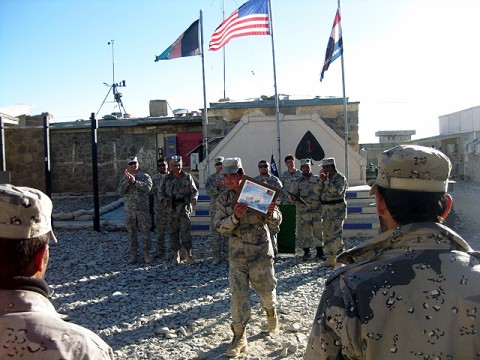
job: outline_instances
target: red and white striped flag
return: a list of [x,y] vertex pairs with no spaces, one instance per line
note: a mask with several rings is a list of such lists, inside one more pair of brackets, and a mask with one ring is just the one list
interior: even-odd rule
[[270,24],[268,6],[268,0],[250,0],[241,6],[219,25],[213,34],[209,46],[209,50],[215,51],[218,50],[228,43],[232,38],[250,35],[270,35]]

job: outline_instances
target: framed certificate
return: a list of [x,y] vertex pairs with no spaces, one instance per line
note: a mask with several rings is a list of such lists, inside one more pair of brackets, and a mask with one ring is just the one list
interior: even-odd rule
[[247,204],[250,209],[259,213],[262,215],[267,215],[268,206],[273,202],[274,202],[280,193],[281,189],[276,188],[250,177],[245,176],[241,184],[240,185],[240,189],[235,202]]

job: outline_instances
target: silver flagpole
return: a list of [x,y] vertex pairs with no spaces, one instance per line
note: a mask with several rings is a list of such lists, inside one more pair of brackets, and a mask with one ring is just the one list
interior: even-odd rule
[[279,101],[277,88],[276,75],[275,49],[274,46],[273,23],[272,11],[271,4],[271,0],[269,0],[268,5],[269,21],[271,40],[272,53],[273,63],[274,89],[275,102],[276,112],[277,141],[277,148],[278,146],[277,153],[278,158],[277,165],[277,170],[280,175],[281,171],[281,153],[280,122]]
[[[348,119],[347,102],[345,86],[344,58],[343,43],[343,30],[342,32],[342,48],[341,61],[342,75],[343,97],[344,123],[344,128],[345,154],[345,174],[348,184],[349,174],[349,170],[348,149],[349,145],[348,140],[349,136]],[[338,0],[338,9],[340,17],[340,20],[342,20],[340,0]]]
[[[225,61],[226,57],[226,47],[224,46],[222,47],[223,55],[223,97],[225,100],[226,96],[226,65]],[[225,1],[223,1],[222,12],[222,19],[223,17],[222,23],[225,19]]]
[[202,70],[203,86],[204,108],[203,114],[204,116],[204,144],[206,164],[206,176],[210,175],[209,166],[209,160],[208,137],[208,120],[207,105],[206,90],[205,71],[204,48],[203,24],[203,17],[202,10],[200,10],[200,24],[201,46]]

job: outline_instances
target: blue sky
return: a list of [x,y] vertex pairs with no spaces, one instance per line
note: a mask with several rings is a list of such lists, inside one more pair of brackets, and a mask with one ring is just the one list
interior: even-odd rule
[[[166,99],[172,109],[181,108],[196,110],[203,107],[201,60],[200,56],[155,62],[155,56],[163,52],[203,11],[204,25],[207,102],[215,102],[223,97],[223,76],[222,51],[208,52],[210,36],[222,20],[222,0],[183,0],[177,1],[155,0],[86,0],[78,1],[56,0],[1,0],[0,8],[0,111],[12,113],[26,111],[29,115],[51,112],[57,122],[88,118],[92,112],[96,113],[109,89],[104,83],[112,84],[112,47],[107,42],[114,40],[115,62],[115,81],[126,80],[127,87],[120,89],[126,111],[134,116],[148,116],[150,100]],[[417,131],[416,138],[438,135],[438,116],[479,105],[480,51],[478,47],[480,0],[344,0],[342,7],[346,92],[350,100],[360,102],[359,129],[361,142],[376,142],[375,130],[413,129]],[[297,97],[342,96],[341,60],[334,61],[320,84],[319,75],[337,4],[337,0],[272,0],[278,92]],[[234,101],[274,94],[270,36],[250,36],[232,40],[226,47],[226,95]],[[245,2],[225,0],[225,17]],[[98,117],[114,111],[114,103],[106,102]]]

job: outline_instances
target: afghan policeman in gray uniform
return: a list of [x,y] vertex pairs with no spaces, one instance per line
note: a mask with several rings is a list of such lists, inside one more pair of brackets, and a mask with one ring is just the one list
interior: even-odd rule
[[216,200],[221,192],[225,190],[224,177],[221,173],[224,158],[220,156],[214,159],[215,167],[215,172],[208,177],[206,181],[205,186],[207,193],[210,197],[209,210],[211,221],[210,227],[213,238],[212,248],[213,262],[212,260],[213,265],[217,265],[221,262],[223,257],[228,257],[228,244],[225,237],[218,232],[214,224],[214,218],[216,210]]
[[282,218],[275,201],[269,205],[265,215],[261,215],[249,209],[248,204],[235,202],[236,196],[240,189],[240,185],[244,177],[241,159],[236,157],[224,159],[222,172],[227,190],[221,193],[217,200],[217,209],[214,222],[219,232],[229,237],[229,278],[231,297],[232,328],[234,336],[232,344],[227,350],[226,355],[230,357],[236,357],[247,349],[246,327],[251,317],[251,307],[249,293],[251,284],[259,295],[262,306],[266,310],[267,318],[267,329],[273,335],[278,332],[278,321],[276,311],[277,302],[276,291],[276,281],[273,260],[274,255],[268,228],[279,226]]
[[150,235],[151,221],[151,217],[149,209],[149,194],[152,188],[152,181],[149,175],[139,170],[139,164],[137,156],[132,156],[127,159],[128,166],[120,180],[118,187],[118,193],[124,197],[125,224],[129,235],[129,243],[131,255],[129,263],[133,264],[137,262],[137,252],[138,248],[137,231],[139,231],[143,240],[144,254],[144,260],[147,265],[151,262],[150,254],[151,240]]
[[280,176],[280,180],[283,186],[282,192],[279,200],[283,205],[292,204],[289,193],[288,193],[291,189],[291,185],[294,180],[302,176],[302,172],[296,168],[295,163],[295,158],[291,153],[285,157],[284,161],[287,167],[287,168]]
[[314,192],[320,196],[321,206],[322,226],[324,247],[323,248],[328,258],[319,265],[330,268],[335,266],[335,258],[343,249],[344,245],[342,239],[343,225],[347,215],[347,205],[345,199],[345,195],[347,188],[347,180],[345,176],[336,170],[335,158],[324,158],[319,166],[322,166],[319,174],[320,180],[314,187]]
[[[311,172],[312,163],[311,159],[301,159],[301,168],[302,176],[294,180],[291,185],[290,190],[292,194],[291,199],[296,205],[297,237],[297,243],[296,247],[303,249],[303,258],[304,262],[310,258],[310,248],[314,245],[317,249],[317,257],[323,256],[323,250],[322,230],[321,207],[319,196],[313,192],[313,188],[320,180],[319,176],[315,175]],[[304,200],[306,204],[296,200],[295,196]]]
[[[258,164],[259,175],[254,178],[261,182],[263,182],[271,186],[281,190],[284,186],[278,177],[270,173],[270,163],[265,160],[260,160]],[[275,256],[278,254],[278,234],[280,231],[280,226],[269,229]]]
[[193,178],[191,175],[183,171],[183,164],[181,156],[172,156],[171,161],[172,171],[166,175],[161,185],[160,195],[162,203],[166,207],[168,219],[170,244],[173,257],[173,264],[180,264],[180,244],[184,248],[186,256],[186,263],[190,264],[194,263],[192,252],[191,226],[190,217],[198,198],[198,190]]
[[157,236],[157,251],[156,258],[163,258],[165,255],[165,238],[167,226],[167,219],[166,208],[161,201],[160,196],[161,183],[163,179],[169,172],[167,166],[167,162],[160,158],[157,162],[157,173],[152,176],[152,182],[153,184],[151,192],[154,198],[154,217],[155,225]]
[[381,153],[378,158],[379,172],[371,193],[375,195],[382,233],[375,238],[340,254],[336,260],[346,265],[334,272],[327,281],[313,324],[306,351],[306,359],[480,359],[480,343],[479,339],[480,319],[478,312],[480,304],[480,253],[474,250],[456,233],[442,224],[449,212],[452,204],[452,197],[446,192],[451,168],[450,160],[441,152],[432,148],[414,145],[400,145]]
[[56,242],[51,225],[52,202],[44,193],[36,189],[25,187],[18,187],[8,184],[0,184],[0,359],[48,360],[53,359],[72,359],[101,360],[114,359],[113,350],[98,335],[83,327],[63,320],[48,298],[50,289],[44,279],[49,261],[54,261],[49,256],[49,240]]

